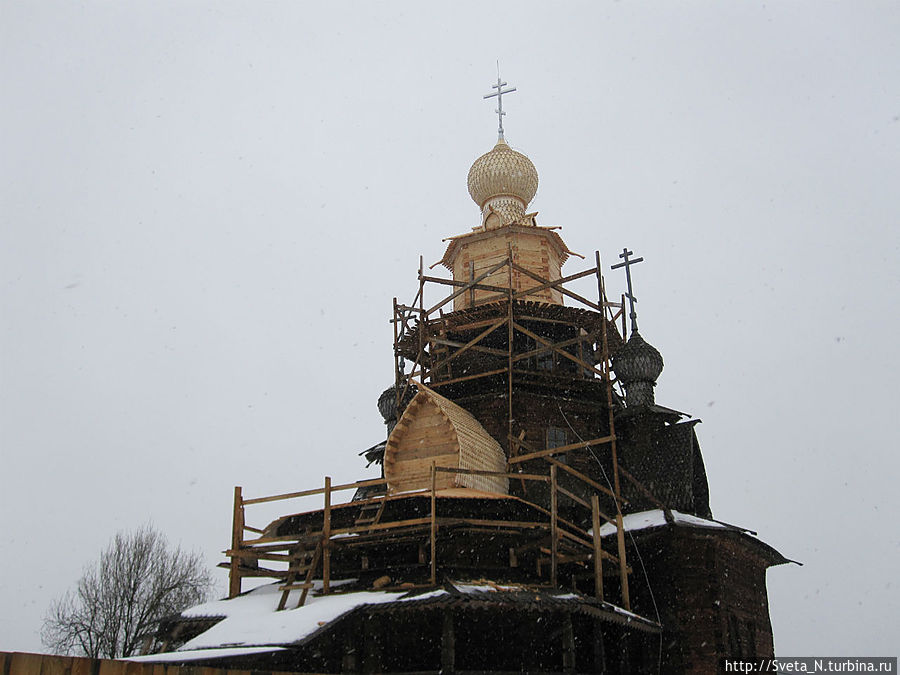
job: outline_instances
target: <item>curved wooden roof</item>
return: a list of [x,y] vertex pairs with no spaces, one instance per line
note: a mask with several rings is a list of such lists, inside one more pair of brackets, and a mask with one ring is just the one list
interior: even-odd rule
[[[402,492],[430,487],[431,463],[445,467],[502,472],[506,472],[506,457],[500,445],[467,410],[420,384],[418,392],[405,410],[387,441],[385,452],[385,474],[390,492]],[[508,482],[506,478],[439,472],[436,481],[438,489],[462,487],[503,494],[508,493]]]

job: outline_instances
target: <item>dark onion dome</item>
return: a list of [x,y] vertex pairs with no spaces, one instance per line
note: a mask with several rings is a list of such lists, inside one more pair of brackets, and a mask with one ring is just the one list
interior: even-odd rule
[[[391,386],[380,395],[377,403],[378,409],[386,424],[396,421],[399,417],[397,406],[397,395],[395,386]],[[404,409],[412,399],[417,392],[416,387],[411,384],[407,389],[402,408]]]
[[664,367],[663,359],[659,351],[644,340],[636,329],[624,346],[614,354],[612,361],[612,365],[616,375],[626,388],[626,405],[650,405],[654,404],[653,388]]

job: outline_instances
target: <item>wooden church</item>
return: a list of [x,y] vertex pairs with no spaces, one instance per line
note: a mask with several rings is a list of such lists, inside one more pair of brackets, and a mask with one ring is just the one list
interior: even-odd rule
[[[609,298],[598,253],[577,271],[562,272],[573,255],[555,228],[540,226],[528,207],[539,185],[533,162],[504,142],[501,115],[500,141],[473,163],[468,175],[468,189],[480,212],[472,231],[451,238],[441,262],[452,276],[431,275],[420,261],[416,292],[409,304],[393,301],[395,383],[377,400],[387,428],[386,439],[360,454],[383,467],[382,478],[337,485],[330,480],[289,494],[247,497],[235,488],[232,540],[228,549],[229,598],[190,609],[163,622],[158,635],[165,651],[141,660],[256,670],[328,673],[716,673],[720,657],[768,656],[774,652],[765,580],[767,568],[788,561],[748,530],[713,520],[695,418],[656,403],[653,388],[663,368],[662,355],[639,334],[630,288],[632,253],[620,254],[630,293]],[[282,502],[285,515],[268,524],[253,522],[254,504]],[[300,512],[290,505],[303,497],[320,499],[321,508]],[[498,79],[495,96],[509,93]]]

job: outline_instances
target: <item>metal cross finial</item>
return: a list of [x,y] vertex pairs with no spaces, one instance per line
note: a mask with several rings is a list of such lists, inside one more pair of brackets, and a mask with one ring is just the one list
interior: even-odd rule
[[643,262],[643,257],[630,259],[633,252],[628,250],[627,246],[619,256],[624,262],[612,265],[611,269],[625,268],[626,275],[627,289],[626,297],[629,299],[632,334],[638,330],[637,321],[637,314],[635,310],[635,304],[637,300],[633,293],[632,281],[630,270],[631,265]]
[[493,97],[498,97],[498,107],[495,112],[498,114],[499,122],[499,127],[498,132],[499,136],[499,140],[504,140],[504,133],[502,119],[505,114],[502,107],[502,95],[515,92],[517,88],[513,87],[503,89],[507,87],[507,83],[501,80],[499,70],[499,62],[497,63],[498,73],[497,83],[491,87],[497,91],[483,96],[484,100]]

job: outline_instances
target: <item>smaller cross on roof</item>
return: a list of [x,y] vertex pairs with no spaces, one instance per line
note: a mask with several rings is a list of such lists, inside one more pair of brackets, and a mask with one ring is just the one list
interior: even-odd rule
[[504,132],[503,128],[502,117],[506,114],[503,110],[502,105],[502,95],[517,91],[515,87],[503,88],[507,87],[507,83],[501,80],[498,62],[498,74],[497,83],[491,87],[497,91],[486,95],[482,98],[487,99],[493,97],[497,97],[498,101],[498,108],[494,111],[498,114],[499,124],[498,132],[499,136],[499,140],[504,140]]
[[625,261],[611,266],[611,269],[618,269],[624,267],[626,274],[627,291],[626,296],[629,300],[630,308],[630,314],[632,334],[638,331],[637,320],[637,314],[634,306],[638,299],[634,296],[630,269],[631,265],[643,262],[643,257],[631,259],[633,252],[628,250],[627,246],[619,256]]

